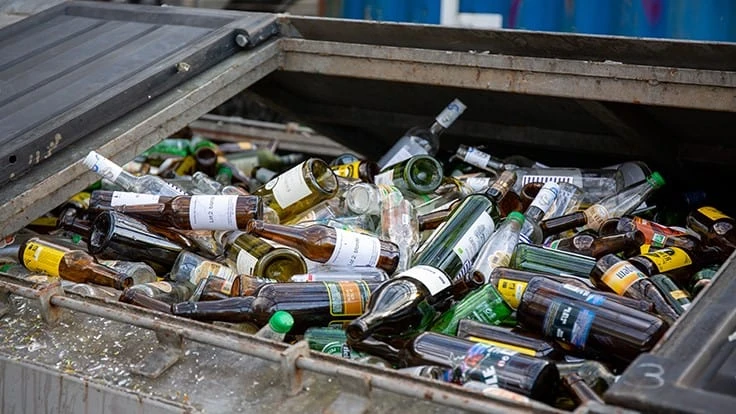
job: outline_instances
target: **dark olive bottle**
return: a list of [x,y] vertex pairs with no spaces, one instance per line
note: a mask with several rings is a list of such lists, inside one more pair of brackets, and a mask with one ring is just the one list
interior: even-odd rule
[[690,295],[686,291],[682,289],[666,274],[656,274],[649,277],[649,278],[657,287],[671,307],[680,315],[684,313],[691,305]]
[[468,319],[460,320],[457,332],[457,337],[485,344],[509,349],[520,353],[526,355],[538,358],[559,359],[564,355],[564,351],[554,343],[520,333],[520,330],[516,328],[510,329],[496,326]]
[[115,288],[120,290],[131,286],[134,282],[131,276],[117,272],[97,262],[95,257],[85,251],[68,247],[52,240],[39,237],[32,237],[21,244],[18,251],[19,262],[27,269],[33,272],[39,272],[78,283],[91,283]]
[[711,206],[704,206],[690,212],[686,218],[687,227],[701,235],[709,244],[717,246],[721,248],[729,254],[736,248],[736,219]]
[[293,248],[287,247],[275,247],[256,236],[238,231],[230,232],[217,232],[216,237],[224,247],[226,258],[231,261],[238,273],[273,279],[283,282],[288,281],[293,275],[307,273],[307,265],[301,254]]
[[644,234],[636,230],[633,231],[601,237],[592,234],[586,231],[580,232],[571,237],[559,239],[550,243],[549,248],[571,252],[597,258],[610,253],[629,252],[637,250],[644,242]]
[[521,326],[535,332],[541,333],[546,337],[571,346],[584,355],[596,358],[612,358],[618,361],[628,363],[641,353],[650,350],[668,329],[668,324],[657,316],[615,303],[598,294],[582,289],[570,289],[559,283],[542,277],[532,279],[527,287],[517,310],[517,320]]
[[429,194],[436,190],[442,182],[444,176],[442,166],[433,156],[420,154],[407,159],[393,165],[385,169],[379,174],[374,176],[374,183],[379,184],[392,185],[396,187],[401,191],[416,194]]
[[559,382],[559,374],[555,365],[548,360],[527,356],[515,351],[432,332],[426,332],[415,337],[400,353],[403,366],[434,365],[459,370],[462,377],[466,380],[474,380],[489,384],[496,384],[501,388],[522,394],[536,400],[549,403],[554,400]]
[[697,296],[704,288],[711,284],[713,279],[715,278],[718,273],[720,266],[712,265],[701,269],[694,274],[689,283],[688,288],[693,298]]
[[399,262],[399,249],[396,244],[368,235],[334,228],[326,225],[318,224],[302,227],[266,223],[260,220],[253,220],[248,228],[248,232],[261,237],[269,239],[297,250],[307,258],[316,262],[342,266],[355,267],[359,266],[378,267],[391,274],[396,270]]

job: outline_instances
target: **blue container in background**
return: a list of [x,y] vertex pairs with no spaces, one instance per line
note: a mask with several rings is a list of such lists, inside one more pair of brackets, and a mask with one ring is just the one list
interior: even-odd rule
[[611,34],[616,33],[617,27],[617,22],[622,2],[621,0],[566,0],[564,6],[564,15],[563,30],[569,32],[597,34]]
[[565,0],[511,0],[509,15],[509,21],[506,27],[519,29],[545,31],[562,31],[563,27],[564,9]]
[[668,37],[686,39],[703,40],[736,41],[736,3],[732,0],[669,0],[669,30]]

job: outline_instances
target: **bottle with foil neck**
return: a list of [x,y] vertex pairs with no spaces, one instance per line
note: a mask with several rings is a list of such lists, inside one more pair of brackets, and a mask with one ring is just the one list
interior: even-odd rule
[[429,194],[436,190],[442,182],[443,178],[443,172],[442,165],[434,157],[427,155],[415,155],[410,158],[395,164],[384,170],[373,178],[376,184],[391,185],[396,187],[405,194]]
[[119,290],[129,287],[133,284],[133,278],[125,274],[117,272],[97,262],[93,256],[82,250],[71,248],[63,244],[57,243],[51,240],[39,237],[32,237],[21,244],[18,253],[19,262],[27,269],[33,272],[38,272],[78,283],[90,283],[112,287]]
[[601,225],[608,219],[630,214],[643,202],[647,200],[656,190],[664,185],[665,181],[659,173],[654,172],[643,181],[631,185],[612,195],[599,200],[582,211],[542,221],[540,225],[545,237],[581,226],[585,229],[599,230]]
[[541,244],[543,241],[543,234],[539,224],[545,214],[553,205],[559,192],[559,185],[554,182],[547,182],[540,188],[527,209],[524,212],[525,219],[519,237],[520,242],[535,244]]
[[157,176],[149,175],[136,176],[126,171],[119,165],[115,163],[94,151],[90,151],[83,161],[85,166],[102,177],[107,179],[116,185],[121,187],[127,191],[132,192],[153,194],[165,196],[185,195],[186,192]]
[[415,127],[410,128],[378,161],[378,165],[382,170],[390,166],[413,156],[422,154],[435,156],[440,146],[440,135],[455,122],[456,119],[465,111],[466,107],[459,99],[454,99],[435,119],[435,120],[429,128]]
[[307,273],[307,265],[302,255],[293,248],[285,247],[275,247],[255,236],[241,231],[233,231],[231,232],[218,232],[217,236],[224,246],[226,258],[233,264],[238,274],[245,274],[253,276],[274,279],[282,282],[289,281],[292,276]]
[[334,173],[324,161],[318,158],[310,158],[280,174],[256,190],[253,194],[261,197],[264,204],[275,211],[282,223],[324,200],[334,197],[338,191],[338,181]]
[[341,266],[360,266],[379,267],[391,275],[399,264],[399,248],[393,243],[364,234],[334,228],[324,225],[316,224],[305,227],[299,227],[275,224],[269,224],[259,220],[253,220],[249,226],[249,233],[259,236],[296,249],[305,257],[316,262]]
[[493,232],[480,250],[471,268],[470,272],[474,273],[478,278],[482,277],[487,283],[493,270],[498,267],[505,267],[509,265],[515,248],[519,241],[519,236],[525,222],[525,216],[518,212],[511,212],[499,226],[497,230]]
[[259,196],[215,195],[194,195],[192,196],[176,196],[163,203],[142,205],[124,205],[115,208],[119,212],[136,217],[155,224],[172,226],[178,229],[189,230],[229,230],[246,229],[248,224],[252,219],[263,219],[263,205]]

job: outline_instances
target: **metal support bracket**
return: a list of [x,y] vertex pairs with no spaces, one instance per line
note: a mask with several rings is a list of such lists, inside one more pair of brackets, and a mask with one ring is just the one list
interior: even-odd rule
[[281,370],[284,384],[287,386],[287,394],[290,396],[296,396],[303,388],[302,370],[296,366],[296,362],[301,356],[308,357],[310,351],[308,343],[303,340],[292,345],[281,353]]
[[169,368],[179,361],[183,354],[183,336],[175,331],[167,330],[156,330],[156,336],[159,343],[159,347],[155,349],[139,363],[130,367],[133,373],[154,379],[158,377]]
[[5,315],[10,314],[14,312],[15,308],[14,304],[8,291],[4,289],[0,289],[0,318],[4,317]]
[[339,373],[337,379],[340,385],[341,392],[329,407],[325,410],[325,414],[338,414],[347,412],[361,414],[370,412],[371,404],[371,382],[370,375],[366,374],[362,375],[352,375],[343,373]]
[[40,303],[40,309],[41,315],[44,321],[49,324],[56,324],[60,320],[62,313],[62,309],[51,304],[51,298],[54,296],[64,296],[65,294],[59,279],[38,289],[39,294],[38,298]]

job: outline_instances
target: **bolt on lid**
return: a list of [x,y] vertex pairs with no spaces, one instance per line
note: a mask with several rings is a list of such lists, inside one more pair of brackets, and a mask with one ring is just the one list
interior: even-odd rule
[[657,188],[661,187],[665,184],[665,180],[664,179],[659,173],[655,171],[647,178],[648,182],[654,187]]
[[522,223],[525,221],[525,217],[522,213],[517,211],[513,211],[508,214],[506,218],[512,220],[519,221],[517,222]]
[[292,315],[286,311],[277,311],[270,317],[269,321],[269,325],[273,331],[284,334],[289,332],[292,328],[294,324],[294,320]]

